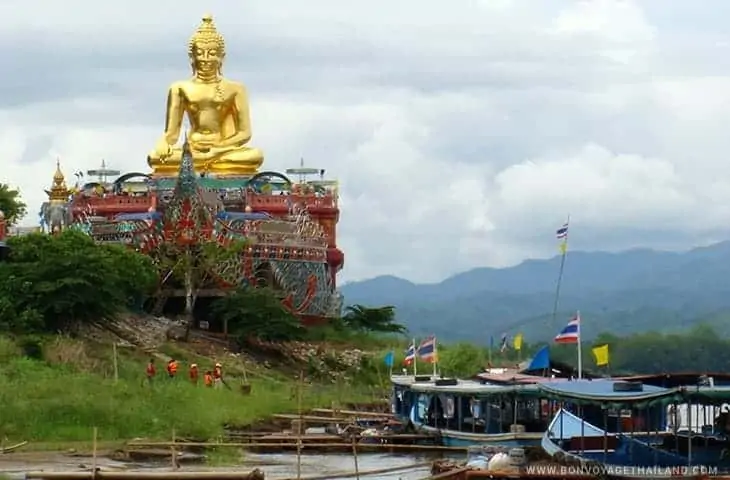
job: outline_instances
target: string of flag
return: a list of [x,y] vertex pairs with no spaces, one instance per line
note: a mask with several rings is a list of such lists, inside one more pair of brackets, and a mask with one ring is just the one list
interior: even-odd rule
[[[416,359],[426,363],[434,364],[434,369],[439,360],[436,337],[432,335],[418,343],[414,338],[405,351],[403,363],[406,367],[414,367],[415,376]],[[582,319],[578,311],[560,332],[554,337],[553,341],[558,344],[571,344],[579,346],[581,341],[580,323]],[[592,347],[591,351],[597,367],[608,367],[610,363],[610,353],[609,344],[605,343]],[[511,347],[519,353],[524,348],[524,334],[520,332],[512,336]],[[535,363],[535,359],[541,357],[540,364],[549,362],[549,348],[546,344],[535,355],[531,364]],[[384,356],[384,362],[392,371],[395,361],[395,354],[392,350]],[[501,336],[499,351],[503,352],[510,348],[509,338],[506,333]],[[490,339],[490,351],[494,349],[494,338],[493,335]],[[579,365],[582,361],[579,354]]]
[[[405,351],[404,366],[414,366],[414,376],[416,373],[416,359],[434,365],[434,374],[439,360],[435,335],[431,335],[418,344],[415,337]],[[554,338],[554,342],[560,344],[576,344],[578,353],[578,376],[582,377],[581,331],[581,320],[579,311]],[[553,318],[557,310],[557,300],[559,293],[560,280],[567,250],[570,216],[567,221],[555,231],[556,238],[560,241],[560,250],[562,254],[561,266]],[[608,366],[610,358],[609,344],[601,344],[591,349],[597,367]],[[511,346],[516,352],[522,352],[524,343],[524,334],[520,332],[513,336]],[[501,336],[498,351],[503,354],[510,346],[508,335],[504,332]],[[394,362],[394,351],[386,353],[385,364],[392,369]],[[538,352],[533,360],[533,364],[538,356],[548,358],[548,346],[544,346]],[[490,336],[489,345],[490,361],[491,365],[491,353],[495,348],[495,336]]]

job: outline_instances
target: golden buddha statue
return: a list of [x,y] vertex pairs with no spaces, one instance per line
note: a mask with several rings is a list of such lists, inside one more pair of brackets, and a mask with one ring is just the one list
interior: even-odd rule
[[173,83],[169,88],[167,106],[165,131],[152,152],[148,156],[148,164],[153,170],[153,175],[177,175],[181,161],[182,148],[176,145],[180,136],[183,118],[187,114],[190,127],[187,138],[193,158],[196,173],[210,173],[222,175],[254,175],[263,162],[263,151],[245,146],[252,139],[248,98],[244,85],[224,78],[221,74],[225,53],[224,37],[218,32],[211,16],[207,14],[188,43],[188,54],[193,72],[191,79]]

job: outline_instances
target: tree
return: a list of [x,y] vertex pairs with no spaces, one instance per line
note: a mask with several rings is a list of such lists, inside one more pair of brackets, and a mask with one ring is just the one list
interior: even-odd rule
[[346,312],[342,319],[347,327],[354,330],[383,333],[391,333],[402,334],[407,331],[406,327],[400,324],[395,321],[395,306],[387,306],[371,308],[357,304],[346,307]]
[[180,245],[168,242],[163,243],[153,254],[155,263],[158,268],[158,274],[163,284],[169,280],[181,284],[185,291],[185,311],[186,323],[185,340],[187,341],[194,323],[194,307],[201,289],[217,286],[221,287],[220,283],[226,283],[236,285],[240,283],[239,273],[242,253],[247,244],[244,240],[236,241],[227,246],[223,247],[214,241],[203,240],[194,244]]
[[283,297],[281,293],[266,287],[255,288],[251,287],[242,287],[226,296],[214,301],[211,307],[211,313],[217,319],[227,324],[229,328],[238,339],[240,343],[244,343],[251,337],[267,341],[286,341],[297,340],[303,337],[304,331],[298,318],[283,306],[282,301]]
[[27,214],[27,206],[21,199],[19,190],[10,188],[7,184],[0,184],[0,210],[4,213],[7,224],[11,226],[15,224]]
[[20,333],[44,331],[51,332],[68,329],[84,323],[99,323],[124,310],[132,300],[148,294],[156,279],[156,271],[149,258],[120,246],[97,245],[91,238],[77,231],[65,231],[55,236],[36,234],[9,238],[10,254],[8,261],[0,264],[0,328]]

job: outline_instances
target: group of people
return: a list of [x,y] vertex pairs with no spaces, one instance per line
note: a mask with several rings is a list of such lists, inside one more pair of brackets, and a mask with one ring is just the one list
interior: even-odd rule
[[[203,383],[205,387],[220,388],[223,384],[222,364],[216,363],[213,369],[205,371],[203,378]],[[193,384],[198,385],[200,378],[200,371],[197,363],[190,363],[188,370],[188,378]],[[179,365],[178,361],[174,359],[170,359],[167,364],[166,371],[169,379],[174,379],[178,377]],[[146,371],[147,380],[152,383],[157,374],[154,358],[151,358],[147,366]]]

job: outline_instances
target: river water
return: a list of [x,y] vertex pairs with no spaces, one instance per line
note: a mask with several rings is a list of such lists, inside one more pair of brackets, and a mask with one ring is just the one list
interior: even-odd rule
[[[363,454],[358,456],[358,468],[361,478],[375,479],[414,480],[429,477],[431,462],[440,457],[417,455],[374,454]],[[22,473],[30,471],[79,471],[92,468],[93,460],[87,457],[71,457],[56,453],[27,455],[11,454],[0,456],[0,474],[7,474],[11,478],[22,478]],[[257,468],[264,472],[267,480],[297,478],[297,457],[293,454],[256,454],[246,453],[241,466],[213,468],[200,465],[183,465],[179,471],[250,471]],[[301,478],[322,475],[332,475],[332,480],[343,479],[337,475],[352,474],[355,470],[355,462],[352,455],[305,455],[301,457]],[[117,462],[101,457],[97,459],[96,465],[103,470],[134,471],[171,471],[167,464],[141,464]],[[366,475],[367,471],[385,469],[393,467],[409,467],[395,472]],[[417,464],[424,464],[418,467],[412,467]]]
[[[429,465],[388,473],[382,473],[367,477],[361,474],[361,478],[374,478],[412,480],[425,478],[430,475],[431,463],[436,457],[405,455],[375,454],[363,454],[358,456],[358,471],[364,473],[373,470],[377,470],[395,467],[404,467],[425,463]],[[334,475],[354,473],[355,469],[355,463],[353,455],[302,455],[301,460],[301,473],[303,477],[328,474],[333,475],[333,479],[342,479]],[[266,473],[266,478],[279,479],[296,477],[297,469],[297,460],[296,455],[277,455],[259,455],[255,456],[247,455],[246,459],[251,462],[261,462],[262,466],[258,467]],[[274,464],[269,466],[263,466],[264,463]]]

